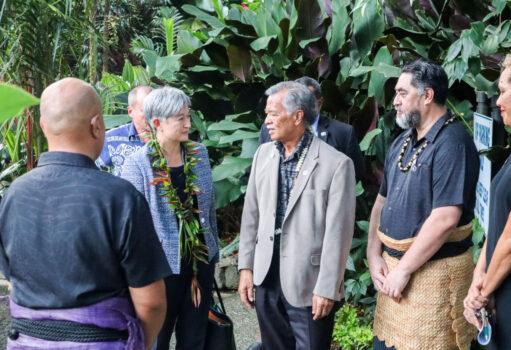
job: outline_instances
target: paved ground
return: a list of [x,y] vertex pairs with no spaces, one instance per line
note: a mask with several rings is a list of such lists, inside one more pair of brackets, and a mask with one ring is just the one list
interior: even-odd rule
[[7,295],[7,288],[3,286],[0,286],[0,349],[6,349],[6,342],[7,334],[9,323],[8,300]]
[[[232,292],[227,293],[222,293],[226,309],[227,315],[233,319],[236,342],[238,350],[246,350],[249,345],[257,339],[258,329],[255,311],[248,311],[243,308],[236,293]],[[5,349],[6,339],[9,321],[7,291],[5,287],[0,286],[0,349]]]

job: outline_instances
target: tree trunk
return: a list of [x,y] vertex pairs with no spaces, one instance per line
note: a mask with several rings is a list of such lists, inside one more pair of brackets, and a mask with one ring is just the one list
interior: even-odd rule
[[109,66],[110,52],[109,47],[110,25],[109,21],[110,17],[110,0],[104,0],[104,10],[103,29],[103,33],[102,33],[104,45],[103,49],[102,62],[102,72],[109,72]]

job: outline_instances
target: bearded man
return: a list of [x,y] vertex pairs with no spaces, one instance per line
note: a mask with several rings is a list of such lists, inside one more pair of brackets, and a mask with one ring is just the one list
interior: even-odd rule
[[418,60],[404,67],[396,85],[394,103],[397,124],[405,130],[393,143],[386,157],[383,181],[371,214],[367,254],[372,280],[378,292],[374,324],[374,349],[421,349],[428,350],[467,349],[473,337],[473,333],[463,317],[463,299],[467,292],[471,281],[473,265],[469,249],[471,245],[471,229],[479,162],[477,151],[470,136],[464,128],[445,107],[449,81],[441,66],[425,60]]

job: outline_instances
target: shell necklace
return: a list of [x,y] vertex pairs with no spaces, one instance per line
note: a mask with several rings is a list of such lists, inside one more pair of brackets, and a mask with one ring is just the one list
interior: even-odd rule
[[[398,159],[398,166],[401,172],[408,172],[415,164],[420,154],[422,153],[429,143],[429,141],[425,140],[422,145],[418,148],[409,161],[404,167],[402,163],[404,155],[411,141],[412,133],[406,138],[401,149]],[[455,120],[455,116],[450,117],[443,125],[443,127],[449,124]]]

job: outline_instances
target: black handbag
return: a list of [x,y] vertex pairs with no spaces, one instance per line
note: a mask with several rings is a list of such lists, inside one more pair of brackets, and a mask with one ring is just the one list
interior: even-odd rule
[[214,297],[212,296],[213,301],[208,314],[208,321],[207,332],[205,342],[204,350],[236,350],[233,328],[233,322],[226,314],[224,304],[215,279],[214,282],[214,287],[218,299],[218,303],[214,303]]

